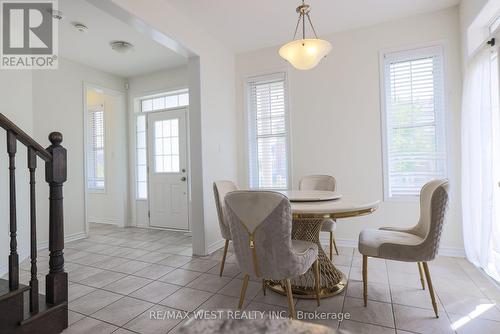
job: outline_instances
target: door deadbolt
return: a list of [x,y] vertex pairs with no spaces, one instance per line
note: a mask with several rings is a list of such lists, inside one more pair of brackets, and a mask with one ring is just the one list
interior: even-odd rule
[[181,181],[185,181],[188,179],[186,177],[182,177],[181,180]]

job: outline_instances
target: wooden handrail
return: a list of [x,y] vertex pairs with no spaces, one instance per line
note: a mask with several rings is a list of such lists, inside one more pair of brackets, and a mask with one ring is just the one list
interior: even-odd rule
[[43,147],[11,121],[4,115],[0,112],[0,126],[6,130],[11,132],[15,135],[16,139],[27,147],[33,149],[40,158],[47,162],[52,160],[52,155]]

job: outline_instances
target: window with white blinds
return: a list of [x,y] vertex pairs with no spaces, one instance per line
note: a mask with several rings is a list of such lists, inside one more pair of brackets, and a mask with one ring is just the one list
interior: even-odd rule
[[383,77],[384,87],[382,91],[384,104],[383,116],[384,158],[384,175],[385,195],[386,199],[412,197],[418,196],[421,188],[429,180],[447,177],[447,166],[445,145],[443,52],[441,46],[437,46],[407,51],[383,54]]
[[105,190],[105,141],[104,106],[97,106],[91,108],[88,113],[88,129],[89,133],[88,140],[89,140],[87,152],[88,155],[87,160],[88,167],[87,168],[88,188],[95,190]]
[[251,188],[272,189],[287,189],[289,180],[288,174],[289,170],[287,110],[287,89],[285,72],[271,75],[254,77],[247,80],[248,112],[248,134],[249,170],[249,182]]

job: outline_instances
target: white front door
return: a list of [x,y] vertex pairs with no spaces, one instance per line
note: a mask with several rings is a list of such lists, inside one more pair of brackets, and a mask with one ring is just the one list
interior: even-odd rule
[[148,114],[149,173],[150,196],[149,205],[151,226],[178,229],[189,230],[188,213],[188,189],[187,170],[186,109],[177,109],[172,111],[166,111]]

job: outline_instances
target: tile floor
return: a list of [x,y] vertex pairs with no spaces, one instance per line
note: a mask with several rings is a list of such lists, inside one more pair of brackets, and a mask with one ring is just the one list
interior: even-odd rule
[[[66,270],[69,274],[69,316],[70,326],[64,333],[174,333],[182,324],[182,320],[150,320],[150,310],[158,311],[236,308],[242,280],[235,258],[230,249],[223,277],[218,276],[222,250],[205,257],[191,257],[191,237],[183,233],[133,228],[119,228],[108,225],[91,225],[89,238],[65,244]],[[349,287],[343,294],[322,300],[319,308],[315,301],[295,300],[297,310],[350,313],[351,319],[339,323],[335,320],[319,321],[326,325],[347,330],[353,333],[405,333],[476,333],[481,334],[500,333],[500,290],[478,270],[464,259],[447,257],[439,257],[429,265],[438,300],[440,319],[434,318],[428,291],[421,291],[417,265],[374,259],[369,259],[369,298],[368,307],[362,306],[361,257],[355,248],[340,247],[340,254],[333,259],[340,269],[349,276]],[[286,298],[269,291],[264,297],[259,282],[249,282],[245,310],[287,310]],[[46,273],[48,266],[47,251],[40,253],[39,272]],[[22,263],[21,282],[29,281],[29,261]],[[40,274],[41,288],[46,284]]]

